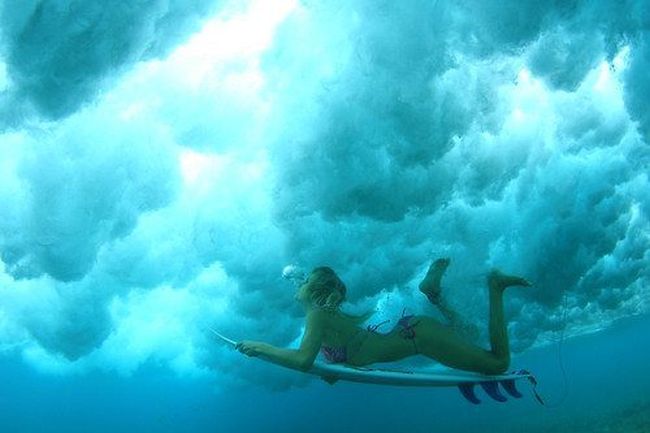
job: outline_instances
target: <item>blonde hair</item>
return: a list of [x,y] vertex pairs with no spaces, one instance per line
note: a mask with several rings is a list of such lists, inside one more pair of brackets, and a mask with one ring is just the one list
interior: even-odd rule
[[368,319],[374,312],[369,312],[361,316],[356,316],[341,312],[339,308],[346,297],[347,289],[345,285],[335,272],[334,270],[326,266],[313,268],[309,280],[309,290],[308,295],[313,307],[328,310],[353,321],[355,323],[361,323]]
[[347,289],[344,283],[332,269],[325,266],[313,268],[309,280],[309,297],[313,306],[320,308],[331,310],[336,310],[345,299]]

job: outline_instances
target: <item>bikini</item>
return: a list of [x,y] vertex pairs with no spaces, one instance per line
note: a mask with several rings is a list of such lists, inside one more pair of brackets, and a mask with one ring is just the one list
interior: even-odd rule
[[[414,327],[420,322],[418,321],[413,321],[414,315],[405,315],[406,308],[404,309],[401,317],[393,328],[387,333],[381,333],[377,331],[379,327],[389,322],[391,320],[387,320],[378,324],[368,326],[365,331],[369,334],[371,333],[386,336],[398,330],[400,336],[404,339],[412,341],[416,355],[419,351],[415,339],[416,335]],[[341,346],[327,346],[323,345],[321,348],[321,352],[328,363],[346,363],[348,359],[347,345]],[[350,340],[351,341],[356,337],[356,333]],[[364,331],[363,329],[358,332]]]

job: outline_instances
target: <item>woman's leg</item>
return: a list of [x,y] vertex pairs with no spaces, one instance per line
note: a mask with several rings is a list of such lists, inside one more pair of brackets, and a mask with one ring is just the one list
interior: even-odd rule
[[510,360],[509,346],[503,308],[503,291],[510,286],[529,286],[528,280],[518,277],[505,275],[497,271],[493,271],[488,277],[489,296],[490,304],[489,329],[491,350],[485,350],[466,341],[451,329],[428,317],[421,317],[416,329],[416,344],[422,354],[430,357],[449,367],[488,374],[500,374],[508,368]]
[[426,295],[430,303],[436,307],[441,312],[447,323],[463,336],[471,341],[477,338],[478,332],[475,326],[468,323],[454,310],[450,307],[447,301],[442,295],[441,281],[451,260],[447,258],[442,258],[434,261],[430,266],[425,277],[419,285],[419,290]]
[[459,319],[458,313],[451,309],[448,304],[444,300],[441,293],[442,290],[441,283],[442,278],[451,260],[447,258],[442,258],[434,261],[430,266],[424,278],[419,285],[419,290],[426,296],[430,303],[439,309],[449,324],[453,326]]
[[441,258],[436,260],[430,265],[424,278],[419,284],[419,289],[428,299],[432,304],[437,306],[441,298],[441,280],[450,262],[450,258]]

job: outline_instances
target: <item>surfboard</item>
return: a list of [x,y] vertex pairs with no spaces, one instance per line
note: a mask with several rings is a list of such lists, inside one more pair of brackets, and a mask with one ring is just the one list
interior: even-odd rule
[[[501,375],[490,375],[452,370],[439,372],[428,372],[352,366],[341,364],[329,364],[316,360],[308,371],[295,370],[319,377],[331,384],[339,380],[367,384],[412,387],[458,387],[464,398],[474,404],[478,404],[482,401],[475,395],[475,386],[480,386],[491,399],[500,402],[504,402],[508,399],[501,391],[514,398],[521,398],[522,394],[515,388],[515,382],[526,378],[535,387],[536,381],[530,372],[521,370]],[[237,342],[223,335],[212,328],[207,328],[220,340],[235,349]],[[263,356],[258,356],[261,360],[278,365],[285,368],[289,368]],[[534,390],[538,402],[543,403],[540,398]]]

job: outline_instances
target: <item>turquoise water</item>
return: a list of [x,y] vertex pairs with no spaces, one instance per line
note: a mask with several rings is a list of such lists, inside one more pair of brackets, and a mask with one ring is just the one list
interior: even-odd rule
[[[213,0],[137,1],[7,0],[0,2],[0,432],[345,431],[545,432],[649,432],[650,208],[650,30],[650,0],[581,0],[546,2],[531,0]],[[492,267],[528,278],[533,287],[508,289],[504,299],[514,367],[533,370],[549,406],[538,405],[523,382],[523,400],[471,406],[453,389],[398,389],[321,381],[245,357],[223,345],[207,331],[210,327],[236,339],[260,340],[282,347],[297,347],[305,320],[291,283],[281,276],[286,266],[332,266],[348,287],[342,309],[353,314],[375,311],[368,324],[395,321],[402,313],[441,316],[417,289],[432,259],[450,257],[441,295],[465,321],[470,339],[487,348],[485,277]],[[433,361],[415,357],[400,364],[403,368],[430,368]]]
[[[418,433],[439,429],[451,432],[475,431],[479,429],[503,432],[648,432],[650,400],[647,393],[650,382],[647,367],[649,361],[650,321],[637,318],[618,323],[601,334],[581,337],[565,343],[560,364],[557,347],[531,351],[515,360],[516,366],[531,368],[539,380],[539,389],[549,407],[542,407],[535,402],[527,386],[519,385],[525,398],[504,404],[487,401],[476,407],[466,403],[455,389],[419,389],[378,387],[341,383],[331,386],[317,380],[302,389],[275,392],[257,388],[217,391],[209,381],[179,379],[160,367],[149,365],[131,378],[117,378],[112,375],[91,374],[80,377],[57,378],[35,374],[15,359],[2,361],[2,424],[5,431],[35,432],[136,431],[171,432],[180,429],[190,432],[215,431],[251,432],[256,431],[282,432],[291,431],[325,432],[335,430],[389,432],[404,428]],[[337,416],[324,416],[323,411],[329,411]],[[566,370],[566,381],[562,375],[561,365]]]

